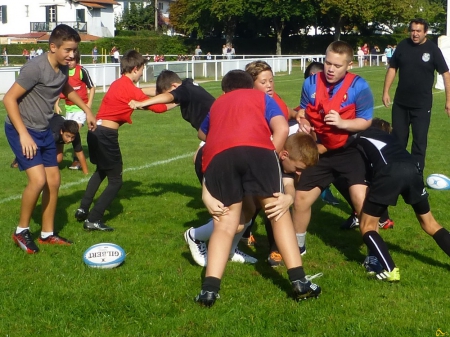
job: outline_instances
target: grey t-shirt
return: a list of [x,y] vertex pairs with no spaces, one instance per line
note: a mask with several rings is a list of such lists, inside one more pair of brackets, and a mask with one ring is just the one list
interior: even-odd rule
[[[61,66],[59,72],[55,72],[48,60],[48,53],[43,54],[34,58],[25,64],[22,68],[16,82],[18,84],[27,91],[18,101],[19,109],[24,124],[27,128],[39,131],[48,129],[49,125],[49,121],[52,117],[54,112],[54,104],[59,96],[68,78],[68,66]],[[11,124],[7,115],[6,122]]]

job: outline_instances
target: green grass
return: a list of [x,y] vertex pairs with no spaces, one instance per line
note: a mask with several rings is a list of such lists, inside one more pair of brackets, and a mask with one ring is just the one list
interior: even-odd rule
[[[308,252],[304,258],[305,271],[309,274],[323,272],[324,276],[316,281],[324,289],[320,299],[296,303],[286,295],[291,291],[285,268],[271,269],[265,261],[268,251],[264,228],[260,218],[255,233],[259,244],[253,249],[242,247],[244,251],[261,260],[255,265],[228,264],[222,284],[221,298],[211,310],[199,307],[192,299],[199,291],[204,270],[193,263],[182,235],[187,228],[203,224],[209,217],[201,201],[201,189],[194,172],[191,155],[198,145],[195,131],[181,117],[178,109],[164,114],[151,114],[144,111],[134,112],[132,125],[124,125],[119,132],[124,161],[124,185],[105,218],[108,224],[116,229],[113,233],[84,232],[73,216],[88,181],[81,173],[68,170],[72,152],[67,150],[61,169],[62,181],[56,223],[57,230],[76,243],[70,247],[41,247],[41,252],[34,256],[27,255],[12,243],[11,235],[17,223],[20,207],[20,196],[26,183],[26,175],[8,167],[13,155],[4,137],[0,137],[0,161],[3,172],[0,184],[0,245],[2,252],[0,259],[0,336],[204,336],[383,336],[435,336],[438,329],[450,333],[450,315],[448,304],[449,259],[420,228],[411,209],[400,200],[398,206],[389,208],[396,228],[382,233],[401,272],[402,280],[398,285],[368,280],[361,265],[365,252],[359,231],[341,231],[339,227],[351,210],[343,201],[337,208],[317,201],[313,207],[313,215],[307,238]],[[445,95],[438,91],[435,96],[425,175],[436,173],[450,174],[446,143],[449,121],[444,111]],[[100,242],[115,242],[125,249],[127,256],[124,266],[111,270],[98,270],[85,267],[81,255],[89,246]],[[277,75],[276,80],[277,91],[292,108],[298,104],[302,82],[299,68],[295,68],[293,75]],[[375,115],[390,120],[390,110],[380,107],[384,68],[354,69],[371,84],[375,99]],[[448,227],[448,192],[429,190],[432,212],[439,222]],[[40,228],[40,208],[36,207],[30,229],[38,236]],[[220,94],[220,82],[210,82],[201,84],[216,97]],[[98,94],[94,105],[98,107],[103,94]],[[2,106],[0,116],[6,115]]]

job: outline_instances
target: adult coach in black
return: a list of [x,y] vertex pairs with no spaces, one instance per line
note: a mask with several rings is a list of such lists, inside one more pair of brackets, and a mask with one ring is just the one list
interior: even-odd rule
[[443,76],[446,95],[446,103],[445,108],[446,112],[450,117],[450,77],[449,70],[442,53],[436,44],[426,39],[428,24],[424,19],[417,18],[412,20],[409,25],[410,37],[399,43],[392,57],[386,74],[382,100],[387,108],[390,104],[389,91],[398,69],[399,73],[399,79],[392,108],[392,120],[393,134],[399,141],[402,146],[407,147],[409,135],[409,126],[411,125],[413,138],[411,152],[414,158],[419,164],[422,171],[425,165],[425,157],[427,145],[427,137],[430,121],[432,102],[432,88],[434,81],[434,74],[435,70]]

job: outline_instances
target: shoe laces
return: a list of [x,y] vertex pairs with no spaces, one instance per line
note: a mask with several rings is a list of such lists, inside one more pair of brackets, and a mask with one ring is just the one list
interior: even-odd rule
[[367,256],[365,261],[364,262],[365,265],[378,265],[379,263],[378,258],[375,256],[370,255],[368,256]]
[[26,242],[27,243],[32,242],[33,240],[31,236],[31,234],[29,230],[26,230],[22,232],[18,235],[21,235],[24,239]]
[[310,281],[316,278],[322,277],[323,275],[323,273],[316,273],[318,274],[310,275],[306,275],[305,278],[307,281]]
[[235,254],[237,254],[245,258],[247,257],[251,257],[249,255],[241,251],[237,248],[235,250]]
[[201,242],[197,243],[197,247],[200,254],[201,255],[203,256],[207,254],[207,246],[205,242],[203,241],[199,241]]

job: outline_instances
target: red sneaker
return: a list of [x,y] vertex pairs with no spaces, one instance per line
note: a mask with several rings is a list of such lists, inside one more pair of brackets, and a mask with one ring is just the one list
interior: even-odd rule
[[39,237],[38,242],[41,244],[60,245],[71,245],[73,242],[60,236],[56,234],[54,234],[46,238]]
[[394,221],[389,218],[387,220],[383,222],[379,222],[379,228],[382,229],[393,229],[394,227]]

